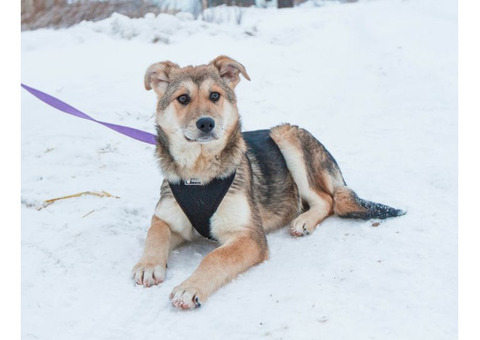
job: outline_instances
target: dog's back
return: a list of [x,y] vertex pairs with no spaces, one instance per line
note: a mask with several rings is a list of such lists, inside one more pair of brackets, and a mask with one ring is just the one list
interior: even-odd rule
[[286,225],[290,223],[301,211],[301,201],[297,187],[291,175],[282,153],[277,145],[270,136],[271,130],[259,130],[255,131],[244,132],[243,137],[247,145],[247,154],[252,170],[252,177],[253,197],[259,208],[263,229],[268,232]]

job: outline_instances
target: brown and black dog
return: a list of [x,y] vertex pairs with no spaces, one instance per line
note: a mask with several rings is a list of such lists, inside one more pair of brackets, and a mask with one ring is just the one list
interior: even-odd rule
[[191,309],[199,306],[217,289],[244,271],[268,258],[266,233],[288,225],[293,236],[302,236],[312,233],[318,224],[329,215],[363,219],[392,217],[403,215],[404,211],[361,199],[346,185],[336,161],[320,142],[304,129],[288,124],[252,133],[242,133],[234,89],[240,80],[240,74],[250,79],[243,65],[227,56],[219,56],[207,65],[181,67],[167,60],[150,66],[145,73],[145,86],[147,90],[153,89],[158,97],[156,118],[157,130],[157,154],[160,166],[165,178],[161,188],[161,197],[155,209],[142,257],[134,268],[133,273],[136,282],[147,287],[161,283],[165,278],[167,261],[170,251],[185,241],[190,241],[197,235],[195,217],[187,214],[189,202],[196,203],[196,194],[186,191],[186,203],[181,204],[173,189],[180,185],[193,183],[202,188],[214,182],[230,179],[218,204],[207,217],[209,237],[219,242],[220,246],[207,255],[192,275],[172,291],[170,297],[174,306],[180,309]]

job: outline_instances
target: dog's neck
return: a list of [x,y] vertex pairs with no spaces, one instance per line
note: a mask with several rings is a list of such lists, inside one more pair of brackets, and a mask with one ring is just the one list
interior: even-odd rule
[[162,172],[167,180],[172,183],[176,183],[182,180],[196,179],[205,184],[216,178],[225,178],[234,172],[241,162],[246,150],[246,145],[241,133],[240,123],[238,122],[234,127],[219,140],[201,144],[202,143],[179,141],[174,139],[178,137],[167,135],[161,127],[157,124],[157,147],[156,152]]

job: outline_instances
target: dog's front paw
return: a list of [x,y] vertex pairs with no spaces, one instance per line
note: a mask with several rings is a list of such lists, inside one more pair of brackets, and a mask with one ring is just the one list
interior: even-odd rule
[[145,258],[142,257],[139,261],[134,267],[132,271],[134,280],[137,284],[142,285],[146,287],[150,287],[159,284],[165,280],[165,275],[166,271],[164,266],[156,259],[147,257]]
[[177,308],[183,310],[188,310],[196,308],[201,306],[202,302],[204,301],[204,297],[201,290],[185,282],[178,286],[173,289],[170,295],[170,299],[173,305]]

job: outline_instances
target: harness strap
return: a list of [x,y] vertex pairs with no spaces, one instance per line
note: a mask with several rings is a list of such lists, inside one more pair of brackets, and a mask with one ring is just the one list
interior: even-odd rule
[[224,179],[216,178],[205,185],[193,185],[187,184],[183,181],[176,183],[168,183],[176,200],[188,218],[194,228],[204,237],[215,240],[210,229],[210,219],[216,211],[220,203],[223,199],[231,185],[237,172],[234,172],[233,174]]

